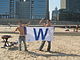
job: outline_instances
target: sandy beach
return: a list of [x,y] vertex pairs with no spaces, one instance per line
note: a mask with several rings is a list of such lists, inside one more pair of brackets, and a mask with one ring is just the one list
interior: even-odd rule
[[[80,60],[80,36],[69,36],[71,35],[67,36],[63,36],[65,35],[57,36],[58,35],[54,36],[53,35],[54,39],[52,42],[51,49],[52,52],[47,52],[46,53],[47,43],[45,45],[43,49],[45,51],[39,51],[37,50],[39,47],[41,43],[41,41],[30,42],[26,42],[28,50],[30,50],[28,52],[22,51],[18,51],[18,46],[17,45],[14,47],[8,48],[0,48],[0,60]],[[15,27],[10,27],[12,28],[6,27],[0,27],[0,31],[14,31],[15,29]],[[20,35],[16,34],[7,34],[12,36],[13,37],[9,39],[9,41],[13,41],[14,42],[18,40],[18,36]],[[63,28],[56,28],[56,32],[63,32],[64,31]],[[0,38],[0,46],[0,47],[4,46],[3,45],[2,41],[4,41]],[[3,35],[8,35],[5,33],[6,34],[0,33],[0,37],[2,36]]]

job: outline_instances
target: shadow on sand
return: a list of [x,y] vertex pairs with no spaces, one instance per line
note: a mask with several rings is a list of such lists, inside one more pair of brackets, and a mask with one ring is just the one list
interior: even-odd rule
[[15,46],[15,47],[8,48],[8,50],[13,51],[18,50],[18,47]]
[[[26,52],[26,53],[36,56],[42,56],[46,57],[55,56],[75,56],[80,57],[80,55],[73,54],[69,54],[58,52],[52,52],[54,51],[48,52],[51,54],[43,54],[35,52],[30,51]],[[45,51],[45,53],[46,53],[46,52]]]
[[[24,52],[34,56],[42,56],[46,57],[55,56],[73,56],[74,57],[75,56],[80,57],[80,55],[74,54],[69,54],[58,52],[56,52],[50,51],[49,54],[45,54],[47,53],[44,51],[42,51],[46,53],[44,54],[43,54],[36,52],[30,51],[26,51]],[[13,51],[18,50],[18,47],[15,47],[7,49]]]

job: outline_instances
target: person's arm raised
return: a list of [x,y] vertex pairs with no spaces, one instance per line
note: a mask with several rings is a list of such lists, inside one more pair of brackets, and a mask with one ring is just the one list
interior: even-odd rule
[[30,25],[31,22],[29,21],[26,25],[26,26]]
[[14,31],[15,33],[18,29],[18,26]]
[[40,20],[39,23],[39,24],[43,24],[42,23],[43,20]]

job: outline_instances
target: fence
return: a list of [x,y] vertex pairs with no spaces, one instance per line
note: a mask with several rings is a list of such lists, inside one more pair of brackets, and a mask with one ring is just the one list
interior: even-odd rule
[[[22,21],[24,23],[28,23],[30,20],[31,25],[39,25],[39,21],[41,20],[35,20],[23,19],[0,19],[0,25],[5,25],[9,23],[12,24],[17,24],[18,21]],[[80,22],[67,21],[52,21],[53,24],[58,25],[78,25],[76,24],[80,25]]]

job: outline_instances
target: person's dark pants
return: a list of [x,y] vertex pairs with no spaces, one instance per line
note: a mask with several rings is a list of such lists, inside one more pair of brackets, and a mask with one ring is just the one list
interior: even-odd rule
[[21,52],[21,44],[23,40],[25,52],[27,49],[25,40],[25,36],[19,36],[19,42],[18,40],[19,46],[18,50],[19,49]]
[[[47,41],[48,43],[47,51],[50,51],[51,47],[51,41]],[[42,41],[42,43],[39,49],[41,51],[46,41]]]

